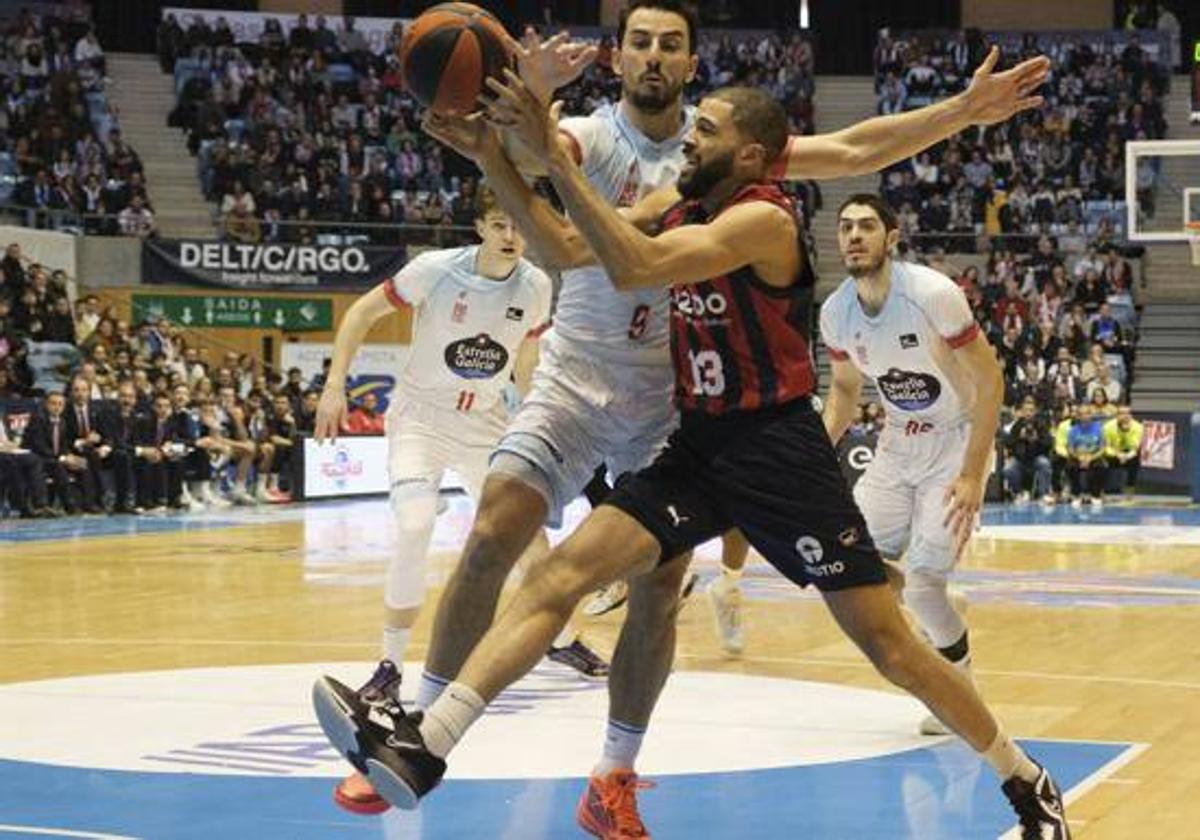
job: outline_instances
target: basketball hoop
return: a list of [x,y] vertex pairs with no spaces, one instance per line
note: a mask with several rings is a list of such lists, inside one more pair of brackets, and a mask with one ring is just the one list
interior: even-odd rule
[[1190,245],[1193,265],[1200,267],[1200,221],[1190,221],[1185,223],[1185,229],[1188,236],[1188,240]]

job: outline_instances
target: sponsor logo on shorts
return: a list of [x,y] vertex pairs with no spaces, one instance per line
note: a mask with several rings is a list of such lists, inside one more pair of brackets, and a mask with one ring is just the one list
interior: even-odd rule
[[465,379],[489,379],[494,377],[507,367],[509,352],[485,333],[472,338],[456,341],[447,346],[444,352],[445,363],[454,374]]
[[849,527],[840,533],[838,539],[842,546],[849,547],[857,544],[860,538],[860,533],[858,527]]
[[671,518],[673,527],[677,527],[690,521],[690,517],[680,514],[677,510],[675,505],[668,505],[666,509],[668,514]]
[[899,337],[899,341],[901,349],[911,349],[917,347],[919,343],[917,335],[914,332],[909,334],[904,334]]
[[870,446],[864,445],[855,445],[847,453],[846,458],[847,462],[851,468],[859,472],[865,471],[867,467],[871,464],[874,458],[874,451]]
[[808,535],[798,538],[796,545],[796,550],[805,562],[807,574],[812,577],[831,577],[842,573],[846,570],[845,563],[839,560],[828,563],[822,563],[824,556],[823,547],[818,539]]
[[517,307],[508,307],[506,311],[506,316],[507,320],[520,321],[524,318],[524,309]]
[[937,401],[942,389],[940,381],[935,377],[926,373],[907,371],[892,368],[883,376],[876,378],[878,389],[885,399],[900,409],[908,411],[917,411],[927,409]]

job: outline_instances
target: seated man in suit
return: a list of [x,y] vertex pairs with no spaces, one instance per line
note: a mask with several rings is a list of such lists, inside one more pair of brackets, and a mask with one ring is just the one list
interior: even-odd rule
[[23,438],[23,445],[41,459],[44,474],[50,477],[57,497],[64,511],[69,514],[77,513],[79,507],[71,490],[73,484],[72,477],[78,477],[81,482],[87,480],[88,464],[85,458],[71,451],[69,434],[65,417],[66,401],[64,394],[60,391],[49,394],[45,399],[44,410],[37,413],[30,420]]
[[11,508],[19,511],[23,518],[44,518],[58,515],[47,504],[47,494],[45,474],[41,458],[24,448],[9,436],[6,417],[0,413],[0,502],[7,496]]
[[137,426],[141,416],[137,410],[137,392],[131,380],[125,380],[118,387],[117,410],[103,414],[101,437],[103,442],[98,451],[103,457],[102,463],[112,472],[116,495],[114,513],[134,513],[136,493],[134,450]]
[[151,414],[140,417],[136,426],[134,455],[140,506],[146,510],[163,510],[169,507],[178,507],[182,481],[182,465],[179,443],[175,436],[175,425],[172,421],[172,407],[170,397],[165,393],[159,393],[153,398]]
[[105,513],[100,499],[101,471],[104,459],[111,453],[111,445],[105,442],[102,433],[104,423],[103,410],[99,402],[91,399],[91,384],[87,378],[77,374],[70,382],[70,404],[64,412],[65,430],[71,454],[82,460],[83,469],[69,468],[78,481],[82,493],[84,510],[91,513]]

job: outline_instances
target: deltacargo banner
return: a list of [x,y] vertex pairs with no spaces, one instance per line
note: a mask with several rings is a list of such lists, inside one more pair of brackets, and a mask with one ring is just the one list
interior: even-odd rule
[[370,287],[394,275],[408,261],[404,248],[348,245],[308,245],[277,243],[251,244],[189,240],[153,239],[143,242],[142,282],[148,284],[185,285],[228,288],[290,290],[319,288],[325,290],[339,289],[360,290]]

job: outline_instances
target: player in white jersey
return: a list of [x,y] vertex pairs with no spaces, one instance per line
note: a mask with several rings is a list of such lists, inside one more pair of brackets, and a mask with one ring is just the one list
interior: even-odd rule
[[[839,210],[839,247],[850,275],[821,306],[821,333],[832,360],[832,386],[824,417],[831,437],[836,442],[850,425],[858,404],[864,375],[873,379],[886,409],[886,422],[872,462],[853,490],[880,553],[894,562],[904,555],[902,597],[928,639],[950,661],[969,674],[970,657],[967,627],[948,590],[948,579],[968,541],[984,494],[1003,395],[1003,375],[992,348],[978,327],[962,291],[950,278],[928,267],[890,259],[899,235],[894,214],[878,196],[856,194]],[[920,724],[924,734],[945,734],[948,730],[932,715]]]
[[[509,422],[503,393],[515,375],[523,391],[536,358],[536,340],[549,322],[553,291],[551,278],[523,257],[525,244],[509,216],[497,207],[492,193],[484,186],[477,197],[476,226],[481,245],[425,252],[412,259],[398,274],[355,302],[339,327],[329,373],[317,411],[315,439],[335,438],[346,414],[345,380],[349,365],[372,325],[400,309],[412,310],[411,344],[386,416],[391,506],[396,523],[396,549],[389,559],[384,591],[385,613],[382,661],[363,691],[398,693],[405,651],[425,593],[426,557],[437,513],[439,489],[445,469],[452,469],[465,481],[469,495],[478,503],[491,454]],[[356,813],[377,813],[388,807],[357,773],[337,787],[335,800]],[[602,663],[578,642],[555,642],[571,651],[568,661],[591,659],[589,670],[607,672]]]

